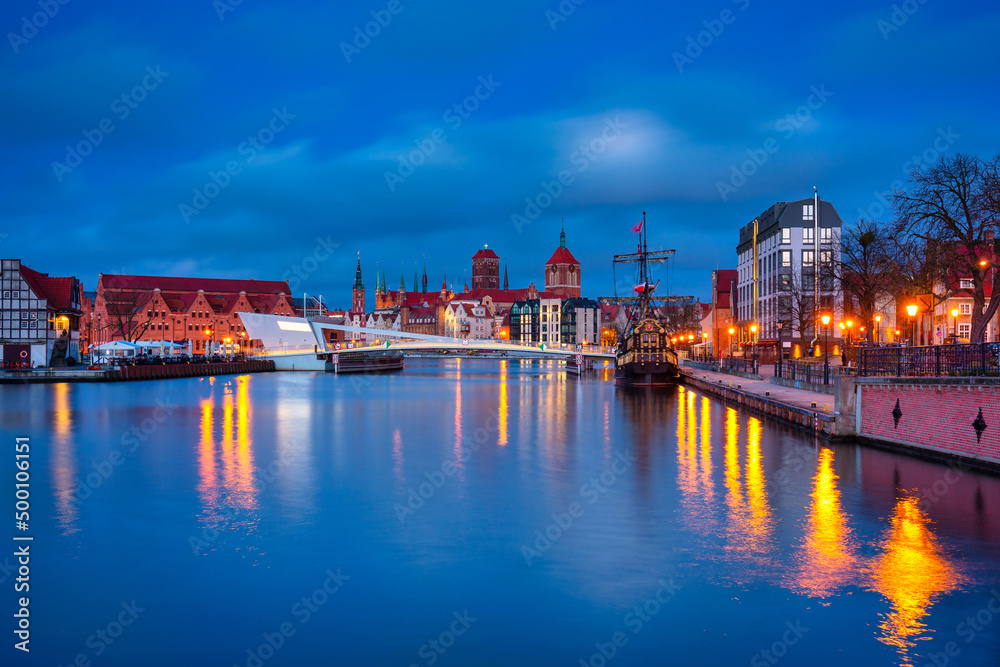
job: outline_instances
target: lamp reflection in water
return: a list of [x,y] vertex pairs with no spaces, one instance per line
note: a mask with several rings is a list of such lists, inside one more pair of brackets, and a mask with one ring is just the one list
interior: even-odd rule
[[770,549],[770,541],[774,528],[774,521],[769,503],[763,469],[761,446],[762,423],[757,418],[749,417],[747,423],[746,489],[749,512],[748,535],[753,551],[763,557]]
[[[725,471],[726,501],[725,552],[740,563],[734,565],[744,565],[748,562],[762,564],[768,562],[774,523],[766,489],[761,450],[761,421],[751,417],[747,421],[747,433],[745,467],[741,477],[739,442],[740,434],[739,415],[735,409],[727,408],[725,423]],[[749,568],[737,566],[730,569],[739,582],[761,574]]]
[[[697,395],[692,391],[679,386],[677,397],[677,461],[678,465],[677,480],[680,491],[684,519],[691,529],[704,535],[715,534],[715,509],[712,504],[714,493],[711,465],[711,445],[707,421],[710,415],[703,405],[702,410],[698,410]],[[700,411],[701,424],[697,423]]]
[[59,525],[65,536],[76,532],[77,507],[74,498],[74,485],[76,481],[77,469],[75,446],[71,436],[72,416],[69,399],[70,387],[68,383],[59,383],[51,386],[54,394],[52,457],[52,477],[54,485],[55,502]]
[[820,451],[806,527],[805,537],[794,561],[796,565],[789,588],[811,596],[823,598],[831,596],[844,586],[855,583],[857,578],[856,542],[846,520],[840,501],[840,493],[837,486],[838,477],[834,470],[834,452],[825,446]]
[[927,626],[923,621],[937,597],[958,588],[962,577],[938,544],[929,526],[930,520],[920,507],[918,497],[904,497],[897,500],[889,527],[884,534],[880,546],[883,552],[869,564],[870,587],[886,597],[892,610],[881,615],[879,641],[897,648],[903,667],[912,667],[914,656],[909,655],[917,640],[926,639]]
[[[247,377],[242,376],[223,387],[221,429],[221,438],[216,442],[216,409],[214,393],[201,401],[199,464],[200,481],[199,492],[204,508],[204,522],[208,528],[218,528],[223,525],[229,528],[239,527],[244,532],[252,528],[257,521],[245,513],[257,510],[257,490],[253,458],[250,422],[251,414]],[[210,378],[212,383],[214,388],[215,378]]]
[[505,446],[508,442],[508,411],[507,364],[506,360],[501,360],[500,377],[499,416],[499,426],[498,445]]

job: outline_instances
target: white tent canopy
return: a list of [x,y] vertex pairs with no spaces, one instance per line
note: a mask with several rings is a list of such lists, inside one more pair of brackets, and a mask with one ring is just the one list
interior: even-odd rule
[[186,345],[178,344],[172,341],[138,341],[134,344],[138,347],[141,348],[147,352],[158,352],[161,348],[168,353],[178,353],[186,349]]
[[119,357],[126,356],[135,356],[139,350],[139,346],[133,343],[122,341],[112,341],[106,343],[92,346],[92,349],[97,352],[102,356],[115,356]]

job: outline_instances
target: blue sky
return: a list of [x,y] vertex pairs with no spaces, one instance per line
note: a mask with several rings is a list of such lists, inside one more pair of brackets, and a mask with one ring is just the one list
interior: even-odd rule
[[997,118],[1000,9],[988,2],[852,2],[807,4],[748,0],[690,3],[512,0],[491,4],[425,0],[266,3],[258,0],[145,3],[11,0],[1,9],[3,76],[0,253],[52,274],[75,274],[93,289],[99,271],[291,280],[297,291],[321,292],[332,306],[348,306],[355,259],[360,250],[371,306],[378,260],[394,285],[426,260],[432,289],[439,288],[444,273],[460,289],[477,248],[488,242],[509,265],[511,285],[541,284],[543,264],[558,243],[560,219],[565,219],[569,247],[582,263],[584,293],[594,297],[612,293],[611,254],[634,248],[630,228],[647,210],[651,246],[677,249],[669,291],[708,299],[712,268],[734,268],[738,228],[775,201],[809,197],[814,184],[848,222],[861,213],[887,219],[876,194],[902,181],[912,156],[968,152],[992,157],[1000,148]]

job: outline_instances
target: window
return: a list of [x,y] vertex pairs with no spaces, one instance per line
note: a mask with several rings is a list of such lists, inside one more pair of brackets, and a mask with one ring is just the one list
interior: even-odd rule
[[815,258],[814,251],[810,250],[802,250],[802,268],[811,268],[814,266]]
[[961,338],[969,338],[971,334],[971,324],[967,323],[960,323],[958,326],[958,336]]
[[811,227],[804,227],[802,230],[802,242],[810,244],[814,243],[814,229]]
[[820,228],[820,237],[821,243],[832,243],[832,228]]
[[962,278],[964,279],[960,279],[960,289],[974,289],[974,284],[972,279],[968,279]]
[[959,313],[962,315],[971,315],[972,304],[966,303],[961,303],[959,306]]
[[29,313],[26,311],[21,311],[20,315],[21,319],[25,319],[25,320],[29,318]]
[[832,264],[832,258],[833,256],[832,251],[827,250],[823,250],[820,254],[821,264],[828,265]]
[[815,212],[813,204],[803,205],[803,214],[802,212],[803,220],[809,221],[814,220],[814,214]]
[[781,267],[786,268],[791,267],[792,257],[792,252],[789,250],[782,250],[781,253]]

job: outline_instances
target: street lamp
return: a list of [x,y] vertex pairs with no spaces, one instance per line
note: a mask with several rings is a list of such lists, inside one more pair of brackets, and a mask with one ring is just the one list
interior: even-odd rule
[[777,364],[776,377],[782,377],[783,350],[781,334],[783,329],[784,321],[780,320],[776,320],[776,325],[778,336],[778,347],[777,351],[778,359]]
[[880,342],[880,330],[881,314],[875,314],[874,318],[876,325],[876,336],[875,340],[877,346]]
[[824,314],[820,317],[825,330],[824,355],[824,383],[828,385],[829,379],[829,325],[832,319],[830,314]]
[[906,310],[911,320],[911,338],[910,343],[912,346],[915,342],[916,335],[915,324],[915,318],[917,314],[918,308],[917,304],[913,303],[906,306]]
[[756,336],[758,328],[756,323],[750,325],[750,330],[752,338],[753,352],[753,372],[757,373],[757,346],[756,348],[757,340]]
[[[205,336],[209,338],[210,342],[214,342],[213,335],[214,337],[214,330],[210,328],[206,328],[204,331]],[[206,353],[208,353],[210,349],[206,349]]]
[[952,332],[953,344],[957,343],[957,317],[959,313],[958,308],[953,308],[950,310],[953,320],[953,327]]
[[729,347],[730,367],[732,363],[733,353],[733,336],[735,333],[735,328],[731,327],[728,329],[729,337]]

